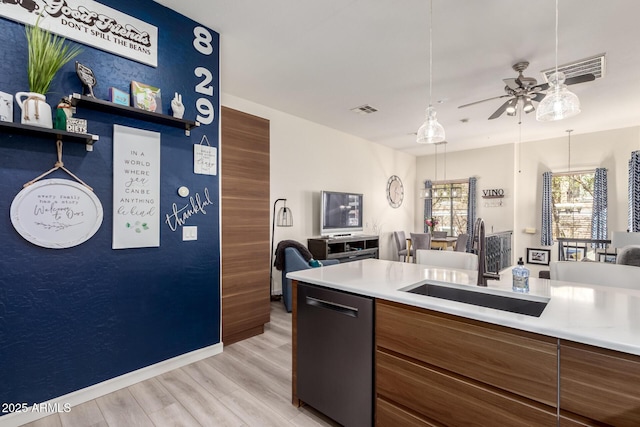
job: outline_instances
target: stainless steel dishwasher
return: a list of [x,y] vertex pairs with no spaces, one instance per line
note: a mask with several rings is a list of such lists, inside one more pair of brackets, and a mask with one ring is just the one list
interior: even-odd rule
[[374,385],[373,378],[373,334],[374,300],[370,298],[307,284],[302,283],[298,285],[297,302],[297,392],[298,398],[344,426],[372,426]]

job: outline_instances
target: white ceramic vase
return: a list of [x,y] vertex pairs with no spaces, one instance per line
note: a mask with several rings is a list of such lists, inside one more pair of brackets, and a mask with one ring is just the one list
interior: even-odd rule
[[21,110],[21,123],[24,124],[46,128],[53,129],[52,118],[52,112],[51,107],[47,104],[45,95],[32,92],[18,92],[16,95],[16,101]]

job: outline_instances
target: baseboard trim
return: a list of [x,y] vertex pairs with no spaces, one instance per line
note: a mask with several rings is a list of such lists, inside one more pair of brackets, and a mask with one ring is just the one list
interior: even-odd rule
[[[140,382],[209,357],[222,353],[224,344],[219,343],[212,346],[190,352],[125,374],[94,385],[41,403],[49,408],[64,408],[64,405],[71,405],[71,410],[78,405]],[[55,412],[38,412],[31,410],[27,412],[13,413],[0,417],[0,427],[16,427],[26,424],[53,414]]]

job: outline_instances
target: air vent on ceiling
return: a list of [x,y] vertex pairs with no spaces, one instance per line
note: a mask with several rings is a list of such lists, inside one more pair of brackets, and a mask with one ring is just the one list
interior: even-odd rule
[[370,114],[378,111],[377,109],[367,104],[366,104],[351,109],[352,112],[363,115]]
[[[605,76],[605,53],[591,57],[574,62],[572,63],[558,66],[558,71],[563,72],[567,78],[585,74],[593,74],[597,80]],[[553,68],[541,71],[546,82],[548,82],[550,77],[555,71],[555,67]]]

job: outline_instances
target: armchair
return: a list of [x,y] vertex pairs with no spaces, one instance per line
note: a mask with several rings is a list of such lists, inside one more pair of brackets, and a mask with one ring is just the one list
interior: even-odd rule
[[[284,267],[282,271],[282,292],[284,305],[287,312],[291,312],[292,308],[292,303],[291,280],[286,278],[287,273],[312,268],[309,264],[296,248],[290,247],[284,248]],[[323,266],[338,264],[339,260],[319,260]]]

